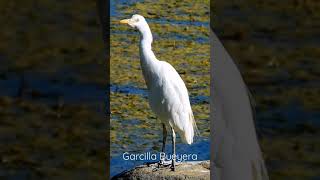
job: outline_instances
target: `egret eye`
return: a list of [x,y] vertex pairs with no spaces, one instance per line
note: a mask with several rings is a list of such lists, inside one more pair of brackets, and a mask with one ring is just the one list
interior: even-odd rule
[[139,22],[139,18],[136,18],[135,21],[138,22]]

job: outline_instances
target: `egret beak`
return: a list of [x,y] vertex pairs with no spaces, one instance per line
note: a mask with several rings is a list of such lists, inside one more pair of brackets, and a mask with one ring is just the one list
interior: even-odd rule
[[122,24],[128,24],[130,20],[131,19],[124,19],[119,22]]

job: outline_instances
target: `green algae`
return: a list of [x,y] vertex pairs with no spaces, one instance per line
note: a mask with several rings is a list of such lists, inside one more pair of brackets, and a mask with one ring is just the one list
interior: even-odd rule
[[[285,127],[278,129],[263,129],[271,134],[258,131],[262,136],[259,141],[265,158],[270,179],[313,179],[319,177],[319,156],[317,152],[319,147],[319,131],[318,124],[312,121],[313,112],[318,112],[320,103],[318,98],[319,90],[317,83],[319,79],[319,42],[313,38],[318,36],[320,9],[318,1],[292,1],[288,0],[280,1],[273,0],[269,1],[248,0],[243,2],[237,1],[217,1],[211,4],[211,26],[217,33],[228,52],[238,64],[245,81],[252,93],[258,109],[257,122],[262,124],[272,120],[276,120],[275,126],[284,123]],[[288,107],[288,112],[282,112],[291,114],[292,108],[297,106],[306,112],[295,126],[291,119],[275,115],[268,119],[259,117],[259,112],[268,112]]]
[[0,133],[2,142],[6,142],[6,146],[2,146],[1,151],[2,166],[13,170],[23,166],[29,168],[32,175],[37,178],[51,176],[51,175],[62,178],[70,177],[78,174],[80,169],[86,169],[92,172],[87,174],[88,177],[102,178],[104,170],[104,162],[100,160],[105,158],[105,151],[101,142],[104,142],[105,132],[102,128],[104,123],[100,120],[102,116],[90,107],[85,105],[65,105],[60,111],[61,115],[57,116],[57,109],[45,103],[31,101],[29,100],[19,100],[5,96],[1,100],[1,118],[2,116]]
[[[4,177],[8,174],[8,178],[17,177],[36,179],[105,179],[105,162],[106,156],[105,152],[106,132],[105,122],[100,119],[105,115],[90,105],[71,104],[67,103],[51,103],[52,97],[35,97],[30,98],[10,96],[1,96],[0,101],[0,107],[1,171],[5,173]],[[106,77],[104,68],[105,60],[103,56],[103,45],[100,28],[96,14],[96,5],[94,1],[83,3],[72,1],[41,0],[11,1],[5,0],[0,2],[0,10],[1,14],[0,21],[3,25],[0,37],[0,54],[1,62],[2,80],[7,81],[13,73],[20,77],[29,72],[51,77],[50,81],[57,83],[65,82],[67,84],[88,82],[105,86]],[[101,102],[94,102],[95,106],[102,107]],[[69,72],[59,77],[59,72]]]
[[[54,0],[36,1],[29,0],[22,2],[8,1],[6,0],[1,2],[0,7],[2,14],[0,21],[4,23],[3,32],[0,36],[0,51],[2,55],[11,60],[7,65],[7,69],[13,72],[21,72],[26,71],[41,72],[51,74],[69,66],[81,66],[76,69],[83,69],[82,65],[93,64],[105,64],[103,57],[102,59],[103,45],[98,37],[101,37],[100,28],[96,16],[95,2],[81,3],[76,3],[72,1],[58,3]],[[102,76],[105,80],[104,70],[99,71],[91,70],[93,74],[100,72],[99,76],[91,76],[92,80]],[[84,74],[79,71],[79,76],[76,80],[86,77],[91,74]],[[101,84],[104,80],[100,80]]]
[[[203,24],[203,25],[196,26],[191,24],[186,23],[184,24],[174,24],[173,22],[171,25],[169,20],[166,24],[158,22],[148,22],[149,19],[146,19],[148,23],[153,34],[155,34],[159,36],[165,36],[168,34],[173,34],[175,33],[179,35],[184,35],[189,36],[193,38],[200,37],[208,37],[209,35],[209,31],[208,27]],[[119,19],[113,18],[111,20],[111,30],[116,32],[119,33],[132,32],[133,30],[129,27],[122,24],[119,24]],[[130,19],[131,16],[126,17]],[[162,21],[165,22],[167,21]]]
[[303,134],[297,133],[293,134],[283,133],[282,132],[282,136],[274,136],[271,138],[264,138],[260,140],[261,145],[267,164],[272,164],[275,168],[270,168],[269,173],[271,179],[281,179],[285,178],[296,179],[311,179],[320,175],[319,172],[319,167],[320,157],[318,152],[320,147],[320,143],[318,139],[311,138],[314,136],[319,136],[318,134],[302,133]]
[[[154,42],[153,48],[158,59],[167,61],[171,64],[176,68],[178,72],[183,72],[185,73],[182,78],[187,78],[186,81],[191,83],[186,86],[192,86],[191,82],[197,81],[207,83],[208,85],[209,79],[209,62],[210,60],[208,52],[209,46],[208,44],[202,45],[198,43],[194,43],[186,41],[175,41],[175,45],[180,47],[174,49],[173,42],[167,39],[161,40]],[[110,73],[111,78],[113,83],[122,84],[136,83],[142,88],[144,83],[140,67],[140,63],[137,37],[135,36],[132,37],[124,35],[112,35],[111,42],[117,41],[111,48],[111,62],[113,63],[113,67]],[[126,42],[122,41],[124,36],[126,38]],[[196,78],[195,80],[192,78]]]
[[[145,142],[153,143],[155,139],[159,140],[157,142],[161,140],[161,134],[162,130],[161,121],[155,117],[150,108],[148,104],[147,100],[139,95],[133,95],[129,94],[117,93],[111,92],[111,128],[110,133],[111,141],[114,145],[111,146],[111,151],[115,154],[122,152],[128,147],[140,149],[145,147],[139,147],[135,142],[140,140],[136,139],[140,136],[142,136]],[[197,122],[198,127],[202,136],[207,137],[210,135],[210,130],[208,127],[209,122],[208,118],[209,110],[209,104],[197,104],[193,106],[194,116]],[[142,129],[144,133],[140,133]]]
[[147,18],[156,18],[154,19],[160,18],[180,20],[187,21],[196,21],[209,22],[209,0],[189,1],[170,1],[170,2],[163,0],[155,1],[149,0],[141,2],[136,2],[129,6],[125,5],[119,5],[118,7],[121,12],[126,15],[140,14]]
[[[210,46],[208,41],[209,31],[208,26],[202,25],[192,25],[192,22],[196,21],[208,23],[209,19],[207,1],[197,1],[193,3],[178,2],[148,1],[117,6],[122,17],[111,17],[111,45],[110,49],[111,55],[111,64],[110,77],[112,85],[121,86],[129,85],[141,89],[147,89],[141,71],[139,53],[139,34],[134,30],[128,26],[119,24],[119,20],[126,18],[130,18],[135,13],[143,15],[149,24],[154,37],[153,45],[153,50],[159,60],[167,61],[176,69],[186,84],[190,97],[205,96],[209,96],[210,68],[210,55],[209,50]],[[162,128],[160,120],[156,118],[154,113],[150,109],[147,98],[139,94],[135,94],[116,92],[111,92],[110,96],[111,112],[111,154],[116,155],[127,150],[139,152],[150,149],[156,150],[160,150],[160,143],[162,135]],[[193,112],[202,137],[209,137],[210,133],[209,125],[209,103],[200,102],[192,105]],[[171,6],[177,7],[176,11],[171,11]],[[199,38],[207,40],[204,42],[197,41]],[[182,22],[184,23],[170,23],[170,21]],[[152,4],[152,8],[147,8]]]

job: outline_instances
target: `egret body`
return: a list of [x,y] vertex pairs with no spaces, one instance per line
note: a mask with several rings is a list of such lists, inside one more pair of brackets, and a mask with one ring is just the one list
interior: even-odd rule
[[[143,74],[149,93],[149,103],[152,110],[161,121],[163,125],[163,137],[162,152],[165,152],[165,147],[167,135],[167,131],[171,131],[172,135],[172,153],[174,158],[172,160],[171,169],[175,170],[175,146],[176,132],[181,137],[182,141],[188,144],[192,144],[194,136],[197,131],[197,129],[190,103],[187,89],[183,81],[175,69],[168,63],[164,61],[159,61],[154,54],[151,46],[153,39],[151,31],[144,17],[140,15],[133,15],[132,18],[121,20],[120,23],[128,24],[130,26],[136,29],[140,32],[140,44],[139,48],[140,52],[140,61]],[[163,165],[164,161],[162,158],[159,163]]]

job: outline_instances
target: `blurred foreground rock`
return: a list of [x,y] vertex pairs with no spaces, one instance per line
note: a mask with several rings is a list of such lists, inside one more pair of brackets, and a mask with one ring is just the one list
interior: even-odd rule
[[177,163],[175,172],[171,171],[170,166],[166,167],[162,167],[158,168],[158,166],[155,162],[155,164],[144,165],[138,166],[133,169],[119,174],[113,177],[112,180],[135,180],[139,179],[148,180],[155,180],[159,179],[174,180],[209,180],[210,178],[210,161],[208,160],[209,161],[205,161],[187,162]]

